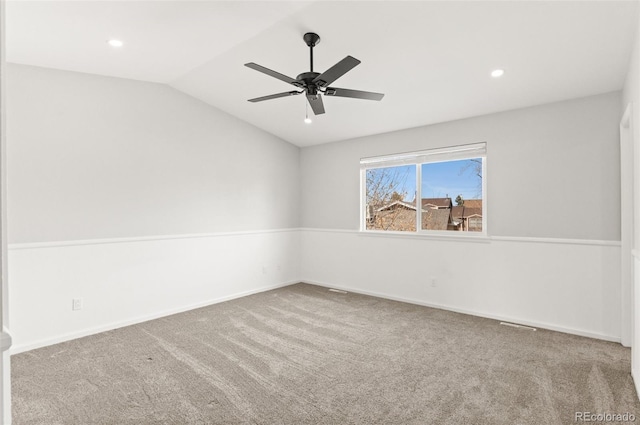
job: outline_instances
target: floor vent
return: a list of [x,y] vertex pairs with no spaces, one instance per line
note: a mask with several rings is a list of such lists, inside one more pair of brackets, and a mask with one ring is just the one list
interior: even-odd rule
[[500,325],[503,325],[527,330],[536,331],[537,329],[532,327],[506,322],[500,322]]
[[330,288],[329,291],[338,293],[342,294],[346,294],[349,292],[337,289]]

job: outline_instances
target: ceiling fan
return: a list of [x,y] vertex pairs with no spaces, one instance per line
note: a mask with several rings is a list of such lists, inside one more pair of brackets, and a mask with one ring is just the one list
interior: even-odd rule
[[346,57],[321,74],[313,71],[313,48],[320,42],[320,38],[317,34],[309,32],[303,35],[303,39],[310,49],[310,72],[304,72],[298,75],[295,79],[262,66],[252,62],[244,65],[250,68],[290,84],[302,90],[296,90],[250,99],[249,102],[257,102],[306,93],[307,99],[315,115],[324,114],[325,112],[321,95],[381,101],[385,94],[332,87],[328,86],[359,64],[359,60],[351,56]]

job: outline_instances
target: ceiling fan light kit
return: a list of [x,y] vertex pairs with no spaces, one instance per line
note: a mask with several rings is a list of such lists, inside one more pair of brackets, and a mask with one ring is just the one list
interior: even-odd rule
[[296,90],[250,99],[250,103],[297,95],[305,93],[307,100],[315,115],[325,114],[325,111],[321,95],[381,101],[385,94],[356,90],[331,87],[328,86],[359,64],[359,60],[351,56],[346,57],[321,74],[313,71],[313,48],[321,42],[318,34],[310,32],[303,35],[303,40],[310,49],[310,71],[299,74],[295,79],[252,62],[244,65],[250,68],[290,84],[302,90]]

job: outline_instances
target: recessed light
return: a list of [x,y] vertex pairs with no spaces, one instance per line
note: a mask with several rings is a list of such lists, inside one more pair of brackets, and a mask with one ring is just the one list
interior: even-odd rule
[[121,47],[123,46],[123,42],[119,40],[115,39],[110,39],[109,41],[108,39],[108,44],[113,47]]
[[498,78],[502,76],[503,76],[505,71],[502,69],[496,69],[491,72],[491,76],[494,78]]

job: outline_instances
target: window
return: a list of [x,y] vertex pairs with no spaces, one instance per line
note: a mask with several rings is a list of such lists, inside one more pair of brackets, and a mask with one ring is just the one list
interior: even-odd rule
[[361,159],[362,210],[362,230],[427,233],[466,232],[478,234],[486,234],[486,212],[485,191],[486,143],[482,143],[455,147]]
[[472,217],[468,218],[468,230],[471,231],[482,231],[482,218],[480,217],[474,216],[476,217]]
[[385,167],[366,170],[366,197],[367,213],[366,230],[415,231],[416,225],[415,205],[405,201],[415,195],[416,169],[415,165],[404,165],[406,166]]

